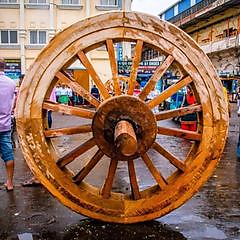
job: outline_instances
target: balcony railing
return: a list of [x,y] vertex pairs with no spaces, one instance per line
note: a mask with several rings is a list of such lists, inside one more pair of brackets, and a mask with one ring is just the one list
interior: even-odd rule
[[221,40],[207,43],[203,45],[201,45],[201,47],[204,51],[206,54],[216,52],[221,51],[232,48],[239,48],[240,46],[240,35],[236,35],[236,36],[227,37]]
[[182,12],[170,19],[168,21],[172,23],[175,23],[195,13],[200,11],[201,10],[207,7],[217,0],[204,0],[196,4],[190,8]]

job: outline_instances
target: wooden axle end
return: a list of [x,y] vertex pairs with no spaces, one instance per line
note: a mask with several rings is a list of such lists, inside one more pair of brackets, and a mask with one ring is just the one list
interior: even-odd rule
[[136,153],[137,149],[137,140],[135,132],[131,123],[125,120],[122,120],[118,122],[115,128],[114,140],[117,150],[121,152],[122,155],[127,156],[131,156]]

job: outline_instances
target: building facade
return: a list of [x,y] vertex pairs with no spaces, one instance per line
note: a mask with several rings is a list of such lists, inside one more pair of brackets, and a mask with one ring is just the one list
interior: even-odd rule
[[223,77],[228,77],[232,79],[237,79],[240,74],[240,0],[205,0],[197,1],[183,0],[178,2],[159,15],[162,18],[174,24],[182,29],[190,35],[202,48],[211,60],[219,75]]
[[[44,46],[59,32],[65,28],[85,17],[88,17],[103,12],[111,10],[131,10],[131,4],[132,0],[0,0],[0,56],[4,58],[10,75],[12,70],[13,79],[21,72],[23,75]],[[98,53],[92,55],[91,59],[98,69],[104,57],[104,52],[101,48]]]

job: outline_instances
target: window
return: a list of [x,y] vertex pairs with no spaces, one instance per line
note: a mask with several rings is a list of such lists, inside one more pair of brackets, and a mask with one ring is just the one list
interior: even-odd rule
[[0,0],[0,4],[4,3],[8,4],[9,3],[17,3],[17,0]]
[[62,0],[62,4],[67,5],[79,5],[79,0]]
[[29,3],[34,4],[46,4],[46,0],[29,0]]
[[40,31],[34,30],[36,31],[30,31],[30,44],[46,44],[46,31]]
[[102,5],[111,6],[117,6],[118,4],[118,0],[100,0],[100,4]]
[[1,35],[0,43],[3,44],[17,44],[18,42],[18,38],[17,31],[13,30],[2,30],[0,31]]
[[171,19],[174,15],[174,7],[173,7],[169,9],[165,12],[165,20],[167,20]]

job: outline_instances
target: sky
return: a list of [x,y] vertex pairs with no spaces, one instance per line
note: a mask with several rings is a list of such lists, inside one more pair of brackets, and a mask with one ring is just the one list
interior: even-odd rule
[[177,0],[133,0],[132,5],[132,10],[134,11],[138,11],[151,14],[157,16],[158,16],[158,14],[166,9],[173,4],[177,2]]

